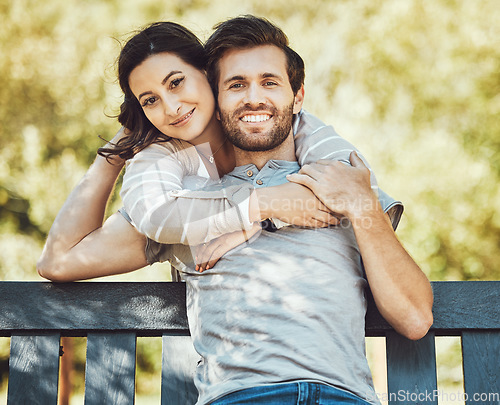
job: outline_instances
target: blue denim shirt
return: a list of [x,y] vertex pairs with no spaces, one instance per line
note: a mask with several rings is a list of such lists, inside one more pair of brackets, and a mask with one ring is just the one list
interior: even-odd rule
[[299,163],[295,161],[273,160],[269,160],[259,172],[258,168],[253,164],[250,164],[237,167],[223,178],[222,183],[225,186],[236,184],[240,184],[242,180],[251,182],[255,188],[274,186],[287,182],[286,176],[298,172],[300,168]]

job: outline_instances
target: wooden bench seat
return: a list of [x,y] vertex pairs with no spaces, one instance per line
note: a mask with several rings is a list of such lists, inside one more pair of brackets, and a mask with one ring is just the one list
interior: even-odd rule
[[[134,404],[135,389],[136,338],[143,336],[162,336],[162,358],[161,404],[185,405],[196,402],[196,391],[192,379],[198,358],[191,345],[186,316],[184,283],[156,282],[86,282],[59,284],[44,282],[0,282],[0,336],[11,337],[7,405],[34,404],[48,405],[57,403],[60,347],[60,336],[87,336],[87,352],[85,378],[85,404]],[[460,336],[462,344],[464,379],[464,391],[469,403],[500,404],[500,281],[433,282],[434,297],[434,324],[426,337],[416,342],[407,340],[396,333],[380,315],[370,298],[366,321],[366,336],[386,336],[388,394],[407,392],[410,396],[394,395],[389,397],[389,404],[408,403],[437,404],[437,397],[429,394],[437,392],[435,336]]]

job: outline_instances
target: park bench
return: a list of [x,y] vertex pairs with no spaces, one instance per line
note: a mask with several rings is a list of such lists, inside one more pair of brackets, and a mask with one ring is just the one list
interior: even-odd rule
[[[134,404],[136,336],[162,336],[162,348],[161,404],[185,405],[195,402],[196,392],[192,379],[197,357],[191,346],[186,316],[184,284],[167,282],[87,282],[56,284],[45,282],[0,282],[0,336],[11,337],[7,405],[37,404],[48,405],[57,403],[60,348],[60,336],[87,336],[87,346],[85,381],[85,404]],[[366,321],[366,336],[386,336],[388,394],[389,404],[406,403],[437,404],[437,397],[432,395],[437,389],[435,346],[435,336],[460,336],[462,344],[464,383],[464,392],[468,399],[467,403],[500,404],[500,281],[472,281],[468,282],[433,282],[434,297],[434,324],[426,337],[418,341],[410,341],[397,334],[382,318],[370,297]]]

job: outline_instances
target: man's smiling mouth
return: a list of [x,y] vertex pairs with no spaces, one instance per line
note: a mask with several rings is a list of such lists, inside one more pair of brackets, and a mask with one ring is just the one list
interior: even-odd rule
[[272,115],[266,114],[261,114],[259,115],[246,115],[241,118],[242,121],[245,122],[254,122],[258,123],[267,121],[272,118]]

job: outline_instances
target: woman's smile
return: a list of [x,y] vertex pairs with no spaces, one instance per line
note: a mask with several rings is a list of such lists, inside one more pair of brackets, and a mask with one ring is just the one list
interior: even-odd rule
[[196,108],[193,108],[192,110],[185,114],[183,116],[168,125],[170,125],[180,127],[181,127],[187,124],[190,120]]

